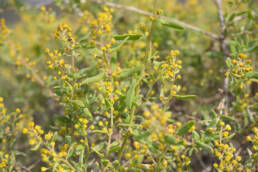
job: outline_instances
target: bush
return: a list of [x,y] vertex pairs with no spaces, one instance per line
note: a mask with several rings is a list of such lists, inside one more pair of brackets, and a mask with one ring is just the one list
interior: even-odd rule
[[233,0],[221,3],[221,0],[205,1],[189,0],[183,3],[174,1],[123,1],[123,5],[99,0],[79,1],[68,1],[56,0],[53,4],[36,8],[17,1],[8,1],[3,7],[16,12],[21,17],[18,22],[7,27],[2,17],[0,25],[1,73],[0,102],[0,171],[138,171],[242,171],[249,172],[257,170],[258,130],[257,125],[258,97],[257,88],[258,74],[255,70],[257,63],[257,22],[256,2],[251,0]]

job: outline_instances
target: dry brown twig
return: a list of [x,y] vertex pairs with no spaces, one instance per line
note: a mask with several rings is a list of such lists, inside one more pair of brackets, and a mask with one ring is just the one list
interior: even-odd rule
[[[222,0],[213,0],[216,5],[220,24],[221,33],[219,41],[220,41],[220,45],[224,55],[224,59],[225,61],[229,54],[228,44],[227,46],[226,37],[226,26],[225,21],[223,16],[222,7]],[[223,93],[224,95],[221,102],[220,113],[226,113],[226,111],[228,104],[229,98],[228,89],[229,85],[229,81],[228,77],[225,77],[224,80]],[[226,65],[225,68],[226,70]]]

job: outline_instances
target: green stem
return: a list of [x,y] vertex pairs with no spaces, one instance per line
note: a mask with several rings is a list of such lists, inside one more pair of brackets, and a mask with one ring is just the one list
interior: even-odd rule
[[[144,64],[146,64],[142,69],[140,73],[140,77],[137,85],[135,89],[135,95],[138,95],[140,90],[140,86],[143,79],[145,75],[145,72],[148,61],[149,54],[151,47],[151,41],[152,35],[154,28],[154,21],[152,21],[148,37],[147,38],[147,46],[145,51]],[[127,132],[123,140],[123,142],[121,148],[118,153],[118,160],[121,161],[122,154],[130,133],[131,127],[129,127]],[[130,124],[132,124],[134,117],[136,109],[135,105],[133,105],[130,116]],[[157,0],[154,0],[153,7],[154,5],[153,11],[153,15],[155,19],[156,16],[156,6]]]

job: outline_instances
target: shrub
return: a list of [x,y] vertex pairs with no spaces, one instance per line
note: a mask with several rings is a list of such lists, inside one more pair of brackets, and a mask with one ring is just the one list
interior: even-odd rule
[[[124,4],[143,6],[143,10],[134,7],[96,0],[85,1],[67,1],[57,0],[54,4],[58,10],[43,6],[36,9],[16,1],[7,2],[7,6],[16,11],[22,19],[12,26],[7,27],[4,19],[1,19],[0,33],[1,65],[0,110],[0,171],[152,171],[198,171],[202,170],[215,171],[257,171],[258,130],[257,125],[257,74],[256,69],[257,39],[255,34],[257,14],[254,6],[258,4],[253,1],[230,1],[222,4],[221,0],[214,0],[215,5],[207,1],[201,2],[190,0],[183,4],[173,1],[164,3],[154,0],[150,4],[143,1],[125,1]],[[173,18],[163,17],[164,13],[198,25],[210,31],[206,31]],[[127,17],[118,9],[129,12]],[[205,16],[209,16],[210,21],[206,21]],[[183,9],[189,11],[188,16]],[[177,14],[170,13],[175,10]]]

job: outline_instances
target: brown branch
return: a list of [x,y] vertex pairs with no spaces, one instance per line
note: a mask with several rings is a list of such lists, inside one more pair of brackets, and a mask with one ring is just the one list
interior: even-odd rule
[[[173,22],[182,26],[185,28],[186,28],[193,31],[198,32],[210,37],[211,38],[217,40],[219,40],[219,36],[215,34],[201,29],[195,26],[193,26],[189,24],[183,22],[174,18],[164,16],[160,16],[161,19],[164,20],[168,21]],[[153,16],[153,13],[136,8],[131,6],[127,6],[110,2],[106,2],[103,0],[90,0],[92,1],[100,4],[104,4],[111,7],[115,8],[122,9],[130,11],[147,16]]]
[[[222,0],[213,0],[217,7],[217,11],[219,19],[220,24],[221,34],[219,41],[220,41],[220,45],[224,55],[224,59],[225,61],[229,54],[228,44],[227,46],[226,37],[226,26],[222,11]],[[224,95],[221,104],[220,114],[221,113],[225,113],[226,108],[227,109],[229,98],[228,88],[229,86],[229,78],[225,76],[224,81],[223,91]],[[225,69],[227,69],[226,65],[225,64]]]

